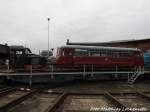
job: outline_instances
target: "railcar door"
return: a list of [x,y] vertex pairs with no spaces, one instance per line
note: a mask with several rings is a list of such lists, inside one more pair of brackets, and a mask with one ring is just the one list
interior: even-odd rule
[[142,52],[138,51],[137,53],[136,51],[134,55],[135,59],[135,66],[144,66],[144,58],[142,54]]

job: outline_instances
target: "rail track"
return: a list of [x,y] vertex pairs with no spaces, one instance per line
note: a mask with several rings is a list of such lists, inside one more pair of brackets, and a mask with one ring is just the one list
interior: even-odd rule
[[[110,91],[107,91],[107,89],[101,91],[99,90],[101,86],[99,84],[95,85],[95,83],[93,84],[86,84],[80,85],[74,84],[76,85],[78,89],[75,89],[75,86],[71,85],[68,88],[70,91],[67,90],[68,85],[66,84],[65,86],[59,85],[51,86],[50,89],[31,90],[29,89],[22,89],[7,87],[1,87],[0,85],[0,112],[118,112],[116,111],[125,112],[149,112],[150,110],[150,92],[149,90],[143,91],[134,87],[126,86],[120,84],[120,88],[124,87],[124,89],[128,87],[130,89],[126,91],[121,91],[110,89]],[[96,90],[92,90],[93,86],[94,86]],[[130,90],[133,89],[133,91]],[[105,87],[106,89],[106,84]],[[71,89],[72,86],[72,91]],[[60,90],[63,89],[65,90]]]

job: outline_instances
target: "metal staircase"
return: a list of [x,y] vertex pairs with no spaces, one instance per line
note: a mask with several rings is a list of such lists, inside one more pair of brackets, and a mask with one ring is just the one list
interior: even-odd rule
[[132,75],[128,77],[128,82],[129,84],[133,84],[140,75],[144,74],[144,72],[142,68],[143,67],[137,67],[135,70],[135,71]]

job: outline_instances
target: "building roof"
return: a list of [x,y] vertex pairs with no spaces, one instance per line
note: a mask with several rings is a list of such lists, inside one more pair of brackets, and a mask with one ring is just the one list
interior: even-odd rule
[[113,41],[105,42],[69,42],[69,39],[67,40],[66,45],[85,45],[92,46],[90,45],[94,46],[92,45],[98,46],[102,46],[116,44],[129,43],[134,43],[132,42],[136,43],[141,42],[145,42],[149,41],[150,43],[150,39],[148,38],[146,39],[138,39],[124,40]]

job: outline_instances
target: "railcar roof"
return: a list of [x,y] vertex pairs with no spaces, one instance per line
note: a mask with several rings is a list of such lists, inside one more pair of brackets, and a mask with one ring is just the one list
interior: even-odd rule
[[110,50],[126,51],[140,51],[140,49],[134,48],[129,48],[117,47],[113,47],[99,46],[87,46],[73,45],[69,45],[65,46],[58,47],[60,48],[71,48],[84,49],[102,49],[107,50],[105,49]]

